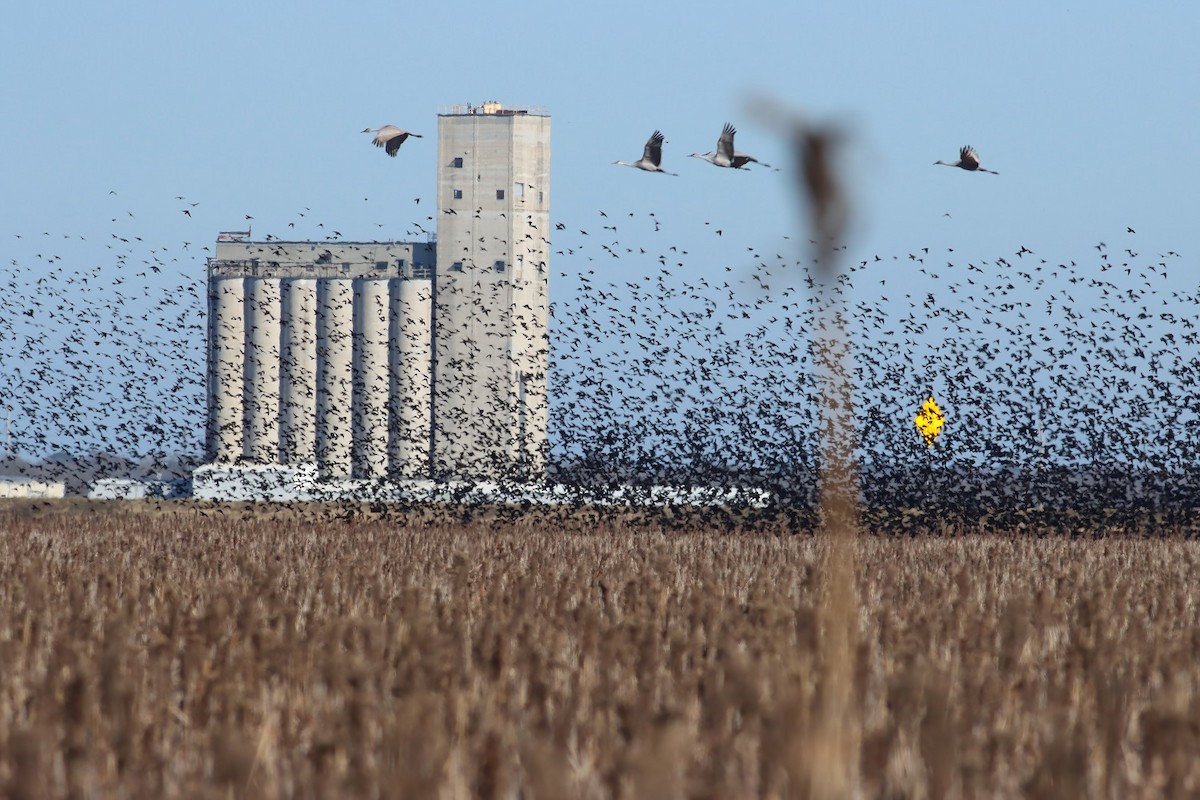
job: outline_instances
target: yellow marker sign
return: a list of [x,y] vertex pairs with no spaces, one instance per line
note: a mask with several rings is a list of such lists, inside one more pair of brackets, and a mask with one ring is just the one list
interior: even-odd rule
[[928,446],[932,446],[935,440],[944,426],[945,422],[944,415],[931,394],[921,407],[915,418],[916,427]]

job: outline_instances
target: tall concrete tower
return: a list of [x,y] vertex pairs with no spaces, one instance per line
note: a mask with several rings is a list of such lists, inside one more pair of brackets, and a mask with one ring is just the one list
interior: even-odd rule
[[538,477],[544,474],[547,443],[548,296],[550,229],[550,116],[535,110],[485,103],[482,107],[456,106],[438,114],[438,234],[434,306],[433,411],[433,467],[436,476],[453,478]]

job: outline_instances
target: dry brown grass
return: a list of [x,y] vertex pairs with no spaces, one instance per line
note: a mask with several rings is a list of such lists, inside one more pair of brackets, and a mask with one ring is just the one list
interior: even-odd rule
[[347,522],[288,514],[198,513],[201,506],[173,505],[171,513],[78,503],[61,507],[0,506],[0,792],[8,796],[249,797],[808,797],[822,748],[822,708],[833,681],[846,678],[858,763],[843,765],[863,797],[1186,797],[1200,793],[1200,610],[1200,545],[1182,538],[1079,540],[1012,535],[860,537],[853,562],[857,585],[852,676],[824,670],[829,640],[821,625],[827,538],[572,516],[459,520],[431,514]]

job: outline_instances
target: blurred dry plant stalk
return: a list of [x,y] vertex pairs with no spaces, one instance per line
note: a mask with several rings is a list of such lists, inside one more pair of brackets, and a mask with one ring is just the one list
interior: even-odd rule
[[856,796],[860,784],[858,771],[861,734],[854,709],[858,703],[850,677],[854,673],[859,614],[856,580],[857,543],[860,515],[856,425],[851,364],[852,340],[845,300],[840,283],[842,272],[839,258],[850,221],[849,197],[838,168],[838,150],[844,136],[833,127],[813,125],[800,115],[762,97],[752,102],[750,111],[781,133],[792,151],[794,190],[807,212],[807,226],[813,247],[811,283],[816,294],[819,312],[812,342],[813,360],[818,372],[821,410],[820,507],[827,556],[822,573],[824,596],[820,616],[821,654],[821,692],[813,741],[808,748],[810,796],[819,800]]

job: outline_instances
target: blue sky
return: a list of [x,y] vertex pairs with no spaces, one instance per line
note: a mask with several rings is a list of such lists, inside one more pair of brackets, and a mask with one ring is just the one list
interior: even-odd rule
[[[861,245],[892,251],[951,237],[963,245],[1006,250],[1016,242],[1071,249],[1131,226],[1145,237],[1182,251],[1195,214],[1195,94],[1200,68],[1194,49],[1200,10],[1195,4],[1049,3],[989,4],[977,11],[963,3],[839,4],[661,4],[649,15],[640,3],[504,4],[126,3],[21,4],[6,14],[3,148],[9,207],[2,224],[9,234],[54,229],[104,232],[114,205],[152,213],[142,232],[168,240],[207,240],[252,213],[262,231],[281,233],[302,207],[349,236],[375,238],[379,228],[408,222],[411,198],[433,192],[435,141],[411,140],[394,163],[369,146],[359,130],[389,122],[432,135],[439,106],[487,100],[544,106],[554,117],[555,216],[572,221],[600,208],[641,206],[684,219],[721,218],[759,242],[786,230],[795,210],[778,175],[724,173],[685,156],[712,148],[723,121],[739,125],[739,147],[771,163],[785,161],[780,144],[746,114],[746,97],[762,92],[819,117],[843,120],[854,132],[851,172],[857,178]],[[683,175],[674,181],[609,166],[616,159],[634,160],[655,127],[667,133],[666,164]],[[953,160],[964,143],[973,144],[1001,179],[930,168],[935,159]],[[201,204],[187,220],[173,198],[181,195]]]
[[[787,169],[784,143],[748,113],[749,98],[765,95],[850,131],[846,160],[857,211],[850,260],[954,247],[957,261],[1010,256],[1022,245],[1051,260],[1088,259],[1098,241],[1147,253],[1180,252],[1163,287],[1195,291],[1200,235],[1196,189],[1200,3],[1057,3],[660,3],[397,3],[69,3],[19,5],[5,12],[6,46],[0,53],[4,210],[0,218],[0,266],[34,274],[59,255],[63,268],[105,266],[121,238],[133,257],[158,247],[178,274],[147,274],[150,290],[173,291],[182,278],[203,279],[203,251],[221,230],[243,228],[251,214],[255,234],[290,238],[403,239],[433,211],[437,109],[487,100],[544,107],[553,117],[553,218],[567,225],[564,242],[621,216],[613,236],[631,244],[665,237],[691,253],[686,268],[709,277],[744,258],[747,245],[799,258],[799,209],[783,172],[719,170],[686,155],[711,150],[724,121],[738,125],[738,148]],[[657,264],[560,258],[554,262],[553,297],[570,299],[578,273],[594,268],[617,282]],[[681,176],[650,175],[610,164],[635,159],[653,129],[666,133],[665,166]],[[389,160],[358,131],[387,123],[425,134]],[[973,144],[997,177],[931,166],[936,159],[954,160],[962,144]],[[890,263],[889,283],[925,285],[913,262]],[[655,235],[646,216],[653,211],[663,228]]]

